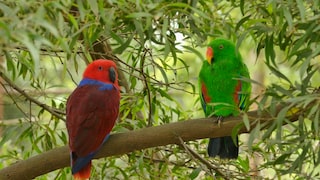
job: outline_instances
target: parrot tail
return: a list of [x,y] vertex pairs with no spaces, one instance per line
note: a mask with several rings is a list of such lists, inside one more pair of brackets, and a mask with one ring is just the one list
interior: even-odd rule
[[74,179],[77,180],[89,180],[90,176],[91,168],[92,165],[91,162],[88,164],[79,171],[77,173],[73,174]]
[[71,153],[72,165],[72,173],[74,177],[74,179],[78,180],[82,180],[89,179],[90,177],[91,165],[92,167],[91,161],[95,153],[91,153],[88,155],[84,157],[76,157],[78,156],[74,153]]
[[208,155],[211,157],[219,156],[222,159],[236,159],[238,156],[239,149],[238,144],[238,137],[236,137],[236,145],[233,141],[232,137],[230,136],[225,136],[227,137],[211,138],[210,139],[208,146]]

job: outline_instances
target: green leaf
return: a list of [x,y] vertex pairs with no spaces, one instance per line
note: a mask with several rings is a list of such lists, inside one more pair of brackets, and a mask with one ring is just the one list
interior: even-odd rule
[[31,72],[34,72],[40,70],[36,68],[40,67],[39,66],[39,62],[40,58],[39,53],[40,55],[39,50],[32,41],[30,37],[29,37],[25,34],[21,34],[21,36],[16,38],[17,41],[19,41],[26,46],[31,55],[33,61],[26,60],[20,61],[25,65],[26,65]]
[[[165,43],[165,45],[163,53],[164,59],[165,59],[169,56],[170,50],[171,49],[170,46],[171,46],[170,43]],[[168,42],[168,38],[166,36],[165,38],[165,42]]]
[[239,162],[237,162],[241,167],[243,171],[243,172],[248,173],[250,169],[249,163],[249,159],[247,155],[244,159],[240,157],[237,158],[237,161]]
[[291,154],[286,154],[288,153],[284,154],[283,154],[274,161],[274,165],[281,164],[285,164],[287,158],[289,158]]
[[68,18],[68,19],[76,30],[79,30],[79,26],[77,21],[73,15],[69,13],[67,14]]
[[[133,22],[135,26],[135,29],[139,36],[138,35],[139,39],[139,43],[141,44],[144,44],[145,43],[144,36],[144,32],[142,22],[137,20],[134,20]],[[132,35],[133,37],[133,34]]]
[[77,1],[77,6],[78,4],[77,8],[78,12],[79,12],[81,21],[85,21],[86,12],[87,12],[83,4],[83,1]]
[[301,0],[296,0],[300,14],[300,16],[303,23],[305,20],[305,11],[306,7],[305,9],[304,2]]
[[283,133],[282,128],[283,122],[284,122],[287,115],[288,111],[291,107],[292,106],[288,106],[284,107],[283,109],[281,109],[276,118],[277,129],[276,134],[276,138],[277,140],[281,140],[282,139],[282,135]]
[[237,41],[236,44],[236,49],[240,49],[239,48],[241,44],[247,36],[248,35],[247,32],[242,33],[240,36],[239,36]]
[[271,66],[273,65],[267,64],[268,67],[271,71],[273,73],[278,77],[286,81],[292,86],[292,84],[290,80],[282,73],[280,72],[278,68]]
[[260,124],[260,122],[258,122],[255,127],[254,127],[250,133],[250,135],[248,141],[248,147],[250,152],[252,149],[252,145],[255,139],[258,139],[256,138],[260,137],[260,127],[261,129]]
[[133,12],[135,13],[131,13],[124,17],[128,18],[137,19],[138,19],[146,17],[152,17],[152,15],[150,13],[146,12]]
[[202,169],[201,168],[198,168],[194,169],[191,173],[190,175],[189,173],[189,178],[192,179],[196,179],[199,175]]
[[123,51],[127,49],[129,47],[132,40],[134,36],[132,33],[131,37],[130,35],[127,40],[117,48],[113,50],[114,55],[115,54],[119,54],[123,53]]
[[317,27],[317,24],[316,24],[308,24],[308,28],[302,36],[295,42],[294,41],[294,45],[291,51],[293,53],[295,52],[302,46],[306,43],[307,39],[308,38],[313,34],[312,32],[316,25]]
[[171,101],[174,101],[174,99],[165,91],[159,88],[156,89],[156,90],[161,96],[166,98]]
[[16,65],[15,65],[11,56],[9,52],[5,51],[4,51],[6,59],[7,70],[10,71],[11,71],[12,75],[12,77],[11,75],[12,79],[13,81],[16,77]]
[[235,32],[237,32],[242,25],[247,21],[250,19],[251,15],[246,15],[248,16],[243,17],[237,24],[235,28]]
[[290,32],[293,28],[293,21],[291,13],[289,12],[288,7],[284,6],[281,8],[285,18],[286,18]]
[[305,159],[306,155],[309,150],[311,146],[309,145],[307,145],[303,147],[302,152],[301,154],[300,152],[298,156],[292,164],[291,162],[291,165],[288,171],[289,172],[293,172],[297,167],[301,167],[304,163],[303,163]]
[[236,138],[238,137],[239,133],[240,130],[244,127],[244,123],[240,123],[238,124],[232,129],[231,136],[234,142],[236,142]]
[[37,19],[36,22],[38,24],[47,30],[47,32],[49,32],[54,36],[57,38],[59,37],[59,33],[56,27],[56,26],[53,25],[46,20],[41,18],[42,19]]
[[[312,124],[315,132],[316,137],[317,136],[319,136],[319,127],[320,123],[319,125],[320,114],[320,110],[318,108],[317,111],[314,116]],[[319,108],[319,103],[318,106]]]
[[245,113],[243,113],[243,121],[245,126],[248,132],[249,130],[250,132],[250,122],[247,114]]
[[[245,14],[244,9],[245,1],[244,0],[240,0],[240,9],[243,16]],[[236,29],[237,29],[237,28],[236,27]]]
[[160,67],[159,69],[165,82],[165,84],[168,84],[169,82],[167,75],[164,69]]
[[[204,58],[203,54],[199,52],[196,48],[191,47],[187,45],[183,45],[182,47],[194,54],[198,56],[201,60],[204,60]],[[184,62],[180,61],[183,63],[186,63]],[[185,66],[186,68],[186,65]]]
[[[162,35],[164,39],[167,39],[167,32],[170,30],[168,28],[169,22],[168,18],[164,18],[163,21],[162,31]],[[166,41],[167,43],[167,40]]]
[[270,60],[271,62],[274,66],[277,66],[277,63],[275,61],[275,57],[276,57],[274,48],[273,43],[274,45],[273,38],[273,33],[271,36],[267,36],[265,40],[265,53],[266,59],[269,64]]
[[97,18],[98,16],[99,18],[99,12],[100,14],[98,5],[97,1],[90,1],[89,6],[90,4],[91,10]]

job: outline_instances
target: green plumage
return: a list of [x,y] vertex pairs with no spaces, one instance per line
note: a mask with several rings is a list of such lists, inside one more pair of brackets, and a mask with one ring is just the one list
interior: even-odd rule
[[[249,82],[241,80],[240,78],[250,78],[248,70],[246,66],[243,62],[240,54],[233,43],[224,39],[216,39],[209,43],[207,53],[207,61],[203,61],[203,65],[199,74],[199,78],[200,100],[206,117],[212,116],[225,117],[230,115],[235,116],[239,114],[240,110],[247,110],[251,89],[251,85]],[[236,158],[238,155],[238,145],[233,143],[231,137],[225,137],[221,138],[216,138],[210,139],[208,150],[209,156],[219,156],[222,158]]]

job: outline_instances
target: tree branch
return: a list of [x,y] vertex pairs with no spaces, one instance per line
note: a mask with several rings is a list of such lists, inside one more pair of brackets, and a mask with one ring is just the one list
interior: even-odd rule
[[2,72],[0,72],[0,77],[11,87],[22,95],[28,100],[33,103],[37,104],[37,105],[45,110],[54,116],[64,121],[65,121],[65,118],[60,114],[64,114],[65,113],[57,109],[55,109],[51,107],[46,104],[43,103],[32,97],[22,89],[15,84]]
[[[181,144],[178,137],[180,137],[185,141],[191,141],[204,138],[228,136],[232,133],[233,127],[243,123],[241,115],[237,117],[226,117],[220,127],[212,120],[215,118],[207,118],[188,120],[157,126],[145,128],[139,130],[122,133],[116,133],[111,135],[109,140],[105,143],[95,158],[99,158],[124,154],[135,151],[158,146],[162,146],[170,144]],[[0,179],[8,179],[6,180],[14,179],[31,179],[55,170],[69,166],[69,150],[67,146],[63,146],[43,153],[30,158],[26,160],[19,161],[12,165],[1,170],[0,171]],[[274,118],[271,114],[254,111],[247,113],[248,116],[251,123],[251,130],[258,121],[262,124],[264,124],[264,128],[268,127],[273,122]],[[298,111],[285,118],[291,121],[296,121],[299,116],[303,115],[303,111]],[[243,125],[239,132],[240,133],[248,132]],[[278,108],[280,111],[281,107]]]
[[199,154],[193,150],[188,146],[186,145],[181,137],[179,137],[180,142],[182,147],[184,148],[186,152],[190,154],[193,159],[196,159],[200,161],[200,163],[204,164],[204,165],[208,168],[204,170],[210,171],[206,173],[211,174],[212,174],[211,171],[212,170],[218,174],[218,175],[224,179],[228,179],[226,175],[218,168],[205,159]]

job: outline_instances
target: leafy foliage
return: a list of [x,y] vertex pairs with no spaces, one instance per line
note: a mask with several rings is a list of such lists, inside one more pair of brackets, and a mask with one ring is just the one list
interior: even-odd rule
[[[4,117],[1,136],[0,140],[2,168],[20,159],[25,159],[53,148],[67,143],[64,113],[66,98],[81,77],[81,73],[86,64],[96,58],[110,58],[116,61],[120,70],[120,83],[122,87],[121,114],[118,123],[113,131],[122,132],[203,116],[197,99],[196,78],[204,53],[202,48],[208,39],[220,36],[235,40],[238,47],[247,52],[255,46],[256,63],[263,62],[263,69],[270,74],[265,83],[259,82],[263,87],[263,92],[253,92],[253,106],[274,116],[274,123],[265,130],[260,130],[264,125],[259,123],[246,139],[242,138],[243,146],[248,145],[236,161],[226,162],[207,158],[205,151],[206,139],[187,144],[229,178],[248,179],[252,170],[249,164],[252,159],[261,159],[258,170],[263,178],[287,177],[300,179],[319,178],[320,174],[319,169],[319,128],[320,100],[319,96],[320,66],[319,62],[320,20],[319,0],[311,1],[230,1],[116,1],[112,0],[82,1],[34,1],[21,1],[7,0],[0,3],[0,50],[2,55],[1,84],[6,94],[4,98]],[[193,158],[186,150],[177,146],[171,145],[131,153],[126,155],[98,160],[92,175],[98,178],[126,179],[130,177],[141,178],[164,179],[171,177],[197,179],[207,179],[220,173]],[[68,179],[71,169],[66,168],[48,174],[37,179],[55,178]],[[304,114],[295,122],[289,122],[286,115],[302,110]],[[276,114],[278,105],[289,104]],[[248,117],[244,115],[244,123],[248,129]],[[253,75],[252,83],[257,85]]]

